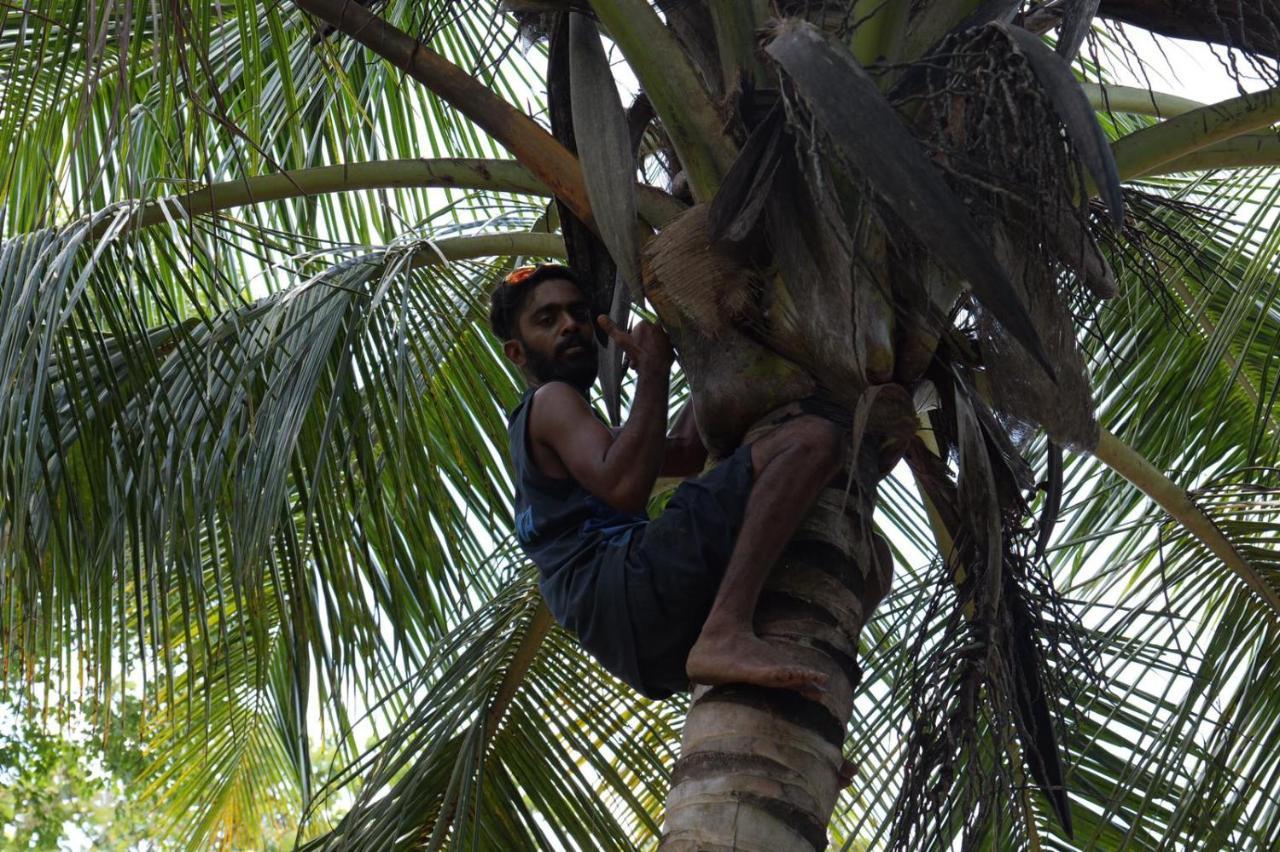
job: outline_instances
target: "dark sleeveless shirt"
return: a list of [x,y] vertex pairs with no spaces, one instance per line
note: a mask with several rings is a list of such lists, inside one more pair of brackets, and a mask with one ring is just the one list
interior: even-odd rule
[[510,456],[515,475],[515,515],[517,540],[541,573],[540,587],[549,609],[559,623],[577,635],[580,644],[608,670],[635,687],[640,681],[634,638],[630,626],[625,573],[627,555],[634,534],[649,522],[645,516],[621,512],[596,498],[572,478],[558,479],[547,476],[538,469],[531,454],[528,424],[535,389],[529,389],[511,413],[509,423]]

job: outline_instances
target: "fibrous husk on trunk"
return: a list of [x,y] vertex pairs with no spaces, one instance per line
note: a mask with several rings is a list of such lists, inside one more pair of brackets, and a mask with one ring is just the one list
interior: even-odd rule
[[644,293],[662,318],[695,393],[695,415],[705,444],[714,457],[726,455],[739,445],[746,428],[780,407],[812,395],[817,385],[805,370],[755,341],[741,329],[751,322],[763,284],[757,271],[732,247],[712,244],[707,231],[708,205],[697,205],[667,225],[643,250]]

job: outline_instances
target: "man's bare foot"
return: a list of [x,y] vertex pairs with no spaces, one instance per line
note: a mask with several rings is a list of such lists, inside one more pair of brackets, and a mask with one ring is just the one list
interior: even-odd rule
[[783,651],[773,646],[751,633],[718,634],[708,635],[704,632],[692,648],[686,662],[686,673],[693,683],[716,685],[734,683],[743,683],[766,687],[795,690],[815,701],[825,690],[827,676],[821,672],[798,664]]

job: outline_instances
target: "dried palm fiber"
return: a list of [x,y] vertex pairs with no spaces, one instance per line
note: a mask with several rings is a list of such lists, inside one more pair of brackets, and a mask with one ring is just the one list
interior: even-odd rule
[[[934,371],[944,405],[930,416],[944,457],[934,455],[917,441],[908,459],[951,545],[939,567],[939,583],[923,619],[901,686],[907,694],[912,717],[891,845],[903,849],[948,848],[959,833],[963,849],[988,844],[1032,820],[1029,783],[1033,781],[1046,796],[1068,834],[1071,824],[1059,746],[1063,706],[1072,706],[1064,676],[1090,673],[1092,656],[1079,637],[1078,626],[1052,585],[1045,563],[1035,555],[1035,526],[1030,521],[1019,474],[1007,464],[997,421],[985,408],[962,370]],[[945,457],[954,451],[959,474],[954,481]],[[955,824],[945,825],[936,818],[942,813],[954,814]]]
[[[925,99],[918,124],[937,160],[947,168],[954,186],[967,197],[975,221],[990,235],[994,252],[1027,312],[1053,367],[1053,377],[1027,361],[1021,347],[980,304],[974,308],[987,388],[999,413],[1042,429],[1056,442],[1088,450],[1096,444],[1098,433],[1094,404],[1068,304],[1085,296],[1084,281],[1093,276],[1093,292],[1106,289],[1098,280],[1101,255],[1089,234],[1089,206],[1074,200],[1087,197],[1083,166],[1040,82],[1004,29],[994,26],[953,37],[950,48],[934,58],[928,77],[928,91],[937,93]],[[1075,254],[1061,248],[1075,242]]]
[[695,206],[671,222],[643,249],[642,272],[645,294],[656,309],[673,340],[685,371],[698,393],[697,421],[704,441],[714,457],[727,454],[740,443],[745,429],[772,411],[813,394],[817,384],[804,369],[751,339],[741,328],[753,315],[760,286],[759,276],[740,254],[731,248],[711,243],[707,233],[708,204]]
[[699,204],[665,227],[659,240],[646,250],[645,293],[664,317],[670,310],[688,318],[702,334],[716,340],[734,324],[744,322],[753,311],[754,301],[753,292],[760,289],[759,275],[744,261],[741,252],[723,244],[712,244],[707,233],[708,204]]
[[853,3],[848,0],[777,0],[776,5],[778,17],[788,17],[802,19],[816,26],[825,32],[837,36],[847,36],[851,34],[855,24]]

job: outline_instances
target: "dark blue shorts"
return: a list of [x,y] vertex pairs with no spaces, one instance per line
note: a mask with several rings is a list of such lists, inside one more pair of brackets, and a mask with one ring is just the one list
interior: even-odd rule
[[743,445],[715,468],[678,486],[665,511],[632,540],[625,566],[626,591],[640,677],[639,692],[651,698],[665,698],[689,687],[684,664],[709,612],[739,532],[753,480],[750,445]]

